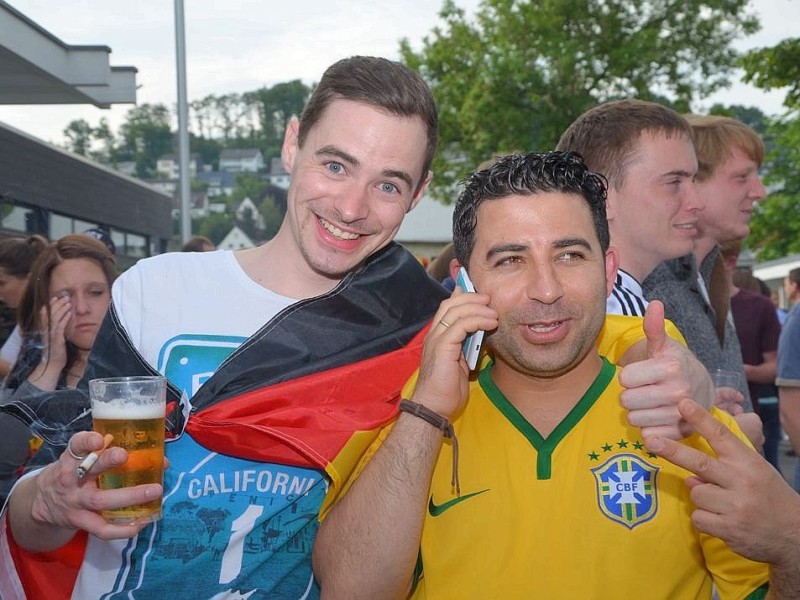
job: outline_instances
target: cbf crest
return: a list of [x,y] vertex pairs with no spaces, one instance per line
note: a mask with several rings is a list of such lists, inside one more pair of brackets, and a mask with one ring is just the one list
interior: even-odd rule
[[599,508],[605,516],[631,529],[649,520],[656,514],[658,507],[656,480],[659,468],[651,465],[636,455],[630,454],[616,454],[603,464],[591,470],[596,481]]

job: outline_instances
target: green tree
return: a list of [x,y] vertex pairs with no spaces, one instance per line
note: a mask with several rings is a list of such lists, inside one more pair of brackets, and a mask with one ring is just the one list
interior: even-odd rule
[[800,38],[789,38],[783,40],[773,47],[755,49],[750,51],[741,58],[741,64],[745,71],[744,81],[767,91],[774,89],[786,88],[786,97],[783,104],[791,109],[800,109]]
[[88,122],[84,119],[78,119],[70,122],[63,131],[64,138],[66,139],[66,146],[69,151],[88,157],[91,147],[94,130]]
[[116,139],[106,118],[101,118],[97,127],[92,127],[87,120],[81,119],[71,121],[63,131],[67,149],[78,154],[91,158],[96,161],[106,164],[114,162],[116,151]]
[[261,232],[258,226],[256,216],[256,209],[250,208],[244,208],[241,215],[237,215],[236,224],[253,240],[257,240],[261,238]]
[[106,164],[112,164],[116,163],[117,146],[117,141],[107,119],[104,117],[100,119],[98,126],[92,130],[92,135],[97,144],[97,149],[91,152],[90,156],[97,161]]
[[235,225],[235,220],[232,215],[225,213],[212,213],[201,222],[198,229],[198,233],[207,237],[216,245],[220,243]]
[[212,138],[212,129],[214,98],[213,94],[200,99],[191,101],[189,104],[191,115],[196,125],[198,137],[202,137]]
[[227,144],[229,140],[241,137],[242,133],[244,129],[242,124],[244,118],[250,110],[250,106],[244,101],[241,95],[233,93],[216,96],[212,96],[213,115],[215,127],[222,133],[223,144]]
[[486,159],[497,153],[552,149],[562,132],[580,113],[600,102],[626,95],[652,100],[658,93],[671,96],[679,110],[687,110],[694,99],[701,98],[727,85],[737,55],[730,42],[758,30],[758,22],[747,10],[747,0],[495,0],[482,0],[472,20],[451,0],[446,0],[440,14],[443,24],[425,38],[421,49],[414,52],[407,39],[401,42],[402,59],[421,74],[431,86],[440,108],[441,150],[434,161],[434,195],[445,201],[452,200],[453,184]]
[[261,198],[264,191],[268,184],[260,179],[257,174],[246,172],[237,174],[236,178],[236,182],[230,196],[230,207],[235,208],[243,200],[248,197],[255,201]]
[[771,148],[766,157],[764,179],[769,188],[776,190],[756,206],[751,224],[751,232],[746,241],[746,245],[756,253],[760,261],[769,260],[800,252],[800,118],[797,111],[788,111],[787,113],[772,120],[768,133]]
[[263,198],[261,205],[260,210],[264,225],[263,237],[267,240],[275,236],[281,226],[285,213],[279,207],[276,199],[269,195]]
[[775,47],[755,49],[749,52],[742,58],[742,65],[745,70],[744,80],[764,90],[785,89],[784,114],[771,119],[767,134],[769,149],[765,163],[765,182],[777,191],[756,206],[747,245],[756,252],[759,260],[769,260],[800,252],[800,37],[780,41]]
[[196,136],[190,133],[190,152],[199,154],[202,160],[203,164],[210,165],[216,170],[219,164],[219,157],[224,146],[217,140],[210,138]]
[[283,134],[291,116],[300,114],[310,94],[311,89],[299,80],[294,80],[288,82],[280,83],[268,88],[264,87],[243,95],[245,101],[255,108],[257,112],[263,141],[262,152],[269,157],[279,155]]
[[155,164],[159,157],[172,151],[173,139],[171,128],[171,116],[167,107],[162,104],[144,104],[129,110],[124,121],[120,127],[120,135],[121,139],[120,160],[132,160],[136,162],[138,177],[151,177],[155,171]]
[[800,195],[777,192],[769,195],[767,199],[757,204],[750,226],[750,234],[746,240],[747,244],[756,254],[759,261],[766,261],[784,257],[788,255],[800,253]]

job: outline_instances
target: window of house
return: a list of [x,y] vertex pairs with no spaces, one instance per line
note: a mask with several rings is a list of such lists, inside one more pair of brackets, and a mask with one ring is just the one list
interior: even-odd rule
[[50,223],[50,240],[57,240],[66,235],[73,233],[72,224],[72,219],[62,215],[53,213],[55,214],[51,214]]
[[119,254],[125,254],[125,246],[126,248],[125,239],[125,233],[119,230],[112,228],[110,234],[111,232],[111,238]]
[[147,237],[131,233],[127,233],[126,238],[126,254],[131,257],[142,258],[147,256],[148,245]]
[[32,216],[33,210],[29,208],[17,206],[10,202],[2,202],[0,205],[0,215],[2,228],[23,233],[28,233],[28,224]]
[[83,233],[90,229],[94,229],[99,227],[97,223],[90,222],[79,219],[75,218],[77,219],[73,219],[73,233]]

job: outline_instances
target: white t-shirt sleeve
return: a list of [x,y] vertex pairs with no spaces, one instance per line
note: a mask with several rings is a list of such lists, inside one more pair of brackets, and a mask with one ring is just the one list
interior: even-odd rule
[[0,359],[1,359],[12,365],[16,362],[20,352],[22,344],[22,336],[20,326],[16,325],[7,339],[0,349]]

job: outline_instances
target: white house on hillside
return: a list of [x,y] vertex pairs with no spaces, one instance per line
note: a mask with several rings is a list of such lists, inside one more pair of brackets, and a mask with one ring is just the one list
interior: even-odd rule
[[[190,215],[192,219],[198,219],[207,217],[211,211],[207,194],[203,191],[192,191],[190,194]],[[181,201],[179,191],[174,191],[172,201],[172,214],[173,218],[177,218],[181,213]]]
[[264,220],[260,210],[250,198],[246,197],[235,210],[236,217],[240,222],[247,218],[247,212],[250,211],[251,215],[258,230],[264,230]]
[[231,230],[217,246],[217,249],[234,250],[246,249],[256,247],[253,242],[238,226],[234,226]]
[[208,186],[207,191],[209,197],[214,198],[223,195],[227,195],[231,194],[234,188],[236,180],[236,174],[228,172],[216,171],[208,171],[199,173],[196,177],[197,181],[204,183]]
[[235,173],[242,172],[258,172],[264,170],[265,166],[265,162],[262,154],[259,149],[223,149],[220,155],[219,170]]
[[[166,179],[175,180],[179,178],[179,162],[177,156],[173,154],[165,154],[158,158],[156,162],[156,170],[159,175]],[[189,163],[189,169],[191,177],[195,177],[200,169],[201,160],[199,154],[194,153],[190,156]]]
[[136,176],[136,161],[120,161],[115,165],[115,169],[121,173],[132,177]]
[[290,175],[284,168],[282,161],[280,157],[273,157],[271,160],[269,176],[268,177],[271,184],[284,190],[288,190],[291,179]]

